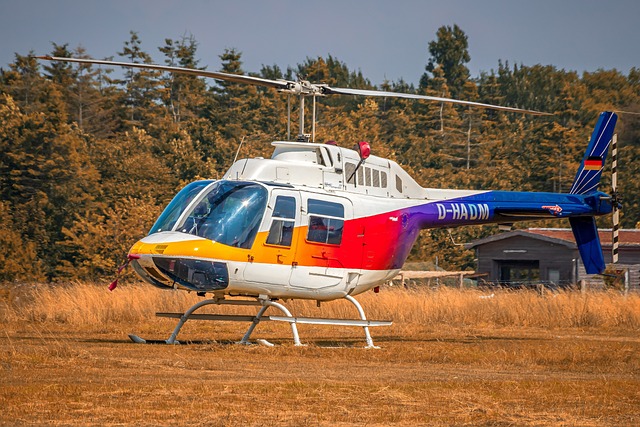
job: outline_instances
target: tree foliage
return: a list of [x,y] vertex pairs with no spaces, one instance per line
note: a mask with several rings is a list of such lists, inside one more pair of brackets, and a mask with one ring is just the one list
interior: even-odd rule
[[[116,79],[108,68],[55,62],[41,64],[30,55],[17,55],[6,71],[0,68],[0,280],[65,280],[73,278],[105,279],[122,261],[129,247],[146,233],[162,209],[179,188],[194,179],[222,177],[240,148],[239,157],[270,156],[270,141],[287,138],[287,97],[271,89],[142,70],[118,70]],[[376,154],[396,160],[425,187],[551,191],[567,191],[600,110],[640,110],[640,71],[634,67],[627,76],[615,70],[601,70],[581,74],[547,65],[513,65],[500,61],[496,68],[472,79],[466,66],[470,59],[466,34],[457,25],[441,27],[428,46],[429,57],[418,88],[401,80],[384,82],[378,89],[441,96],[554,112],[554,117],[544,118],[401,99],[365,99],[361,97],[329,97],[318,100],[316,140],[333,140],[348,148],[361,139],[370,141]],[[264,66],[256,73],[242,69],[242,53],[233,48],[220,53],[221,71],[271,78],[302,79],[343,87],[376,89],[360,71],[355,71],[333,56],[308,58],[294,67]],[[635,227],[640,217],[640,163],[640,116],[621,115],[619,122],[620,191],[624,194],[623,227]],[[412,252],[412,258],[435,260],[445,268],[473,268],[473,254],[454,244],[446,231],[423,232]],[[198,44],[192,36],[166,40],[157,50],[167,65],[199,69]],[[137,33],[131,32],[118,55],[121,61],[152,62]],[[466,242],[496,231],[491,226],[458,229],[453,235],[456,242]],[[70,51],[67,44],[52,44],[52,55],[89,57],[82,47]],[[292,131],[296,131],[297,103],[292,98]],[[305,122],[312,121],[309,108]],[[604,186],[611,184],[605,175]]]

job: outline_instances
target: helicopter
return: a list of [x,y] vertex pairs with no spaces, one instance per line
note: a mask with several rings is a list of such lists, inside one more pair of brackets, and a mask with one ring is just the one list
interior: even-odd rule
[[[608,151],[615,139],[616,112],[604,111],[599,117],[569,193],[422,188],[397,162],[373,155],[369,142],[361,141],[352,149],[315,141],[315,113],[317,96],[352,95],[414,99],[537,115],[548,115],[543,112],[425,95],[334,87],[303,81],[274,80],[250,76],[159,65],[47,56],[39,56],[42,60],[149,69],[274,88],[289,97],[299,96],[299,137],[292,142],[288,125],[287,140],[271,142],[275,149],[271,157],[236,160],[220,180],[209,179],[192,182],[179,191],[157,219],[149,233],[132,246],[119,273],[129,265],[145,281],[159,288],[193,291],[206,298],[182,313],[156,313],[160,316],[180,318],[166,344],[178,343],[177,336],[186,320],[193,319],[251,322],[240,343],[247,344],[256,326],[264,320],[290,323],[295,345],[302,345],[296,324],[316,324],[363,327],[367,348],[375,348],[369,328],[390,325],[391,321],[368,320],[355,296],[378,288],[399,273],[421,230],[488,224],[512,224],[519,221],[568,218],[587,274],[600,274],[606,269],[594,217],[613,213],[615,222],[620,203],[614,186],[611,196],[598,189]],[[359,319],[336,319],[295,317],[282,302],[294,299],[314,300],[318,303],[343,299],[353,303],[358,313]],[[193,313],[205,305],[259,306],[256,316]],[[304,106],[307,97],[313,99],[312,134],[305,134]],[[282,311],[280,316],[264,316],[269,307]],[[135,335],[129,335],[135,343],[150,342]]]

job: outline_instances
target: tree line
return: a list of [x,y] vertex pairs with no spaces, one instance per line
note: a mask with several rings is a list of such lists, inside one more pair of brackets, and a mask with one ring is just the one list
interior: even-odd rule
[[[98,280],[111,276],[131,245],[146,233],[161,210],[183,185],[198,178],[220,178],[233,160],[242,138],[241,157],[271,156],[270,141],[286,139],[288,99],[271,89],[146,70],[114,70],[103,67],[56,62],[42,63],[29,54],[16,54],[14,62],[0,70],[0,281]],[[397,161],[425,187],[543,191],[568,191],[599,113],[604,110],[640,112],[640,69],[634,68],[626,75],[614,69],[580,73],[545,65],[528,66],[500,61],[495,69],[471,77],[466,65],[470,59],[466,34],[457,25],[440,27],[434,40],[427,44],[424,72],[417,87],[402,80],[386,81],[376,88],[364,75],[333,56],[308,58],[295,66],[264,65],[258,72],[242,69],[242,53],[230,48],[220,54],[222,72],[247,74],[270,79],[302,79],[334,86],[397,91],[445,97],[551,112],[554,116],[539,117],[403,99],[369,99],[347,96],[319,99],[316,141],[334,140],[348,148],[361,139],[371,142],[375,154]],[[618,124],[620,187],[624,200],[622,226],[636,228],[640,214],[640,166],[634,161],[640,156],[640,116],[622,113]],[[411,259],[432,260],[437,256],[442,267],[459,269],[473,268],[473,254],[453,244],[445,231],[422,232]],[[191,36],[166,40],[159,50],[166,65],[201,69],[195,38]],[[131,32],[117,56],[120,61],[152,63],[137,33]],[[468,227],[454,232],[458,241],[469,241],[496,232],[494,227]],[[51,56],[88,58],[86,50],[53,43]],[[566,227],[566,222],[550,222],[537,224]],[[604,190],[611,184],[609,174],[604,174]],[[600,226],[609,227],[608,218],[600,218]]]

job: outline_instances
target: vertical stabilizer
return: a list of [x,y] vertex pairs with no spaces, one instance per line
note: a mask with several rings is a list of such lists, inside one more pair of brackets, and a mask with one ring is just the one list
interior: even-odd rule
[[602,172],[617,120],[617,115],[612,112],[602,112],[592,134],[591,139],[577,173],[569,194],[585,194],[597,190],[601,179]]

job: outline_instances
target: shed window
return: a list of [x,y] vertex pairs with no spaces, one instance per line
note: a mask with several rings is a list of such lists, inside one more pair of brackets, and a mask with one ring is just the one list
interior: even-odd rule
[[506,260],[499,262],[500,280],[501,282],[505,282],[511,285],[516,285],[529,284],[540,280],[540,275],[539,260]]

